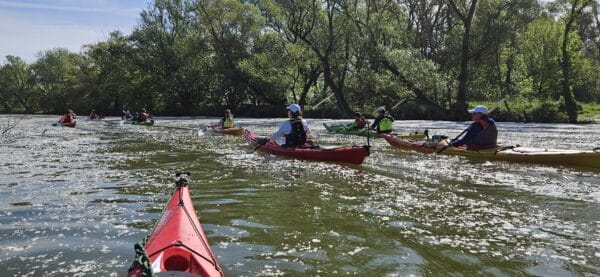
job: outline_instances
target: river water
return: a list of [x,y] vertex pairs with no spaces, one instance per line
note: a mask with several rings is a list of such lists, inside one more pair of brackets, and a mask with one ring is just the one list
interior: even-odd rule
[[[230,276],[283,275],[291,276],[322,275],[396,276],[415,275],[562,275],[600,275],[600,172],[581,168],[470,160],[460,157],[411,153],[393,149],[380,139],[371,141],[373,150],[362,167],[285,159],[253,152],[242,138],[210,134],[199,137],[195,129],[216,120],[205,118],[158,118],[155,127],[122,125],[80,120],[76,128],[50,127],[56,117],[30,116],[15,127],[12,137],[3,139],[0,145],[0,276],[122,276],[133,260],[133,244],[147,235],[171,193],[177,169],[192,171],[191,192],[195,207],[212,246],[226,274]],[[600,125],[534,124],[500,123],[500,141],[505,144],[566,149],[589,149],[600,146]],[[431,133],[456,135],[468,124],[460,122],[404,121],[394,123],[398,133],[429,129]],[[365,138],[326,134],[321,124],[324,120],[309,120],[317,141],[323,145],[365,144]],[[276,130],[276,120],[238,119],[238,124],[263,135]]]

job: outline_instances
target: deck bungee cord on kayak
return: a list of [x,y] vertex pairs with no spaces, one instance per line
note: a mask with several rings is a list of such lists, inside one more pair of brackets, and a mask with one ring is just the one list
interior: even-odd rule
[[210,246],[199,222],[191,201],[188,182],[189,172],[178,172],[174,191],[169,201],[162,211],[160,220],[155,223],[149,235],[134,245],[135,253],[135,259],[128,271],[127,276],[153,276],[157,273],[164,272],[185,272],[206,277],[223,276],[223,272]]

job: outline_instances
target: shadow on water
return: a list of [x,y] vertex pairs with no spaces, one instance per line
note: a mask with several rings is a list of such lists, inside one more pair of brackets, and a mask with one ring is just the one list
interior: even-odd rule
[[[480,275],[557,275],[600,274],[600,216],[600,176],[598,172],[554,166],[482,161],[453,157],[418,154],[391,149],[383,140],[372,140],[373,151],[362,166],[307,162],[254,153],[242,138],[209,134],[198,138],[196,128],[212,122],[205,118],[160,118],[154,127],[81,122],[76,129],[47,128],[50,117],[32,117],[19,126],[19,139],[0,147],[0,271],[13,275],[122,275],[132,261],[134,243],[145,236],[158,218],[172,191],[175,170],[192,171],[191,194],[199,217],[222,266],[229,276],[266,274],[307,275]],[[500,141],[536,147],[541,140],[549,148],[590,149],[600,132],[598,124],[582,128],[577,125],[502,123]],[[456,136],[466,123],[407,121],[395,124],[399,133],[427,129]],[[319,119],[311,122],[318,141],[323,145],[365,144],[364,138],[326,134]],[[238,119],[238,123],[263,135],[275,131],[277,120]]]

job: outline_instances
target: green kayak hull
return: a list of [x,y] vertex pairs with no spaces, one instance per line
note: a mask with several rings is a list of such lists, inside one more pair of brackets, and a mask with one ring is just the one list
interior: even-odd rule
[[[344,125],[329,125],[323,122],[323,126],[324,126],[328,132],[336,134],[351,135],[360,136],[365,137],[370,136],[370,138],[380,138],[380,135],[373,131],[368,131],[365,129],[346,129]],[[396,135],[397,137],[406,138],[421,139],[426,138],[426,134],[405,134],[403,135]]]

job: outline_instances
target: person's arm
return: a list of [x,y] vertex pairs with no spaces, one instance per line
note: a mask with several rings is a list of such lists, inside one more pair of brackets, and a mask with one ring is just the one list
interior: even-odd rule
[[279,127],[278,131],[271,135],[270,139],[274,141],[284,136],[290,132],[291,130],[291,126],[289,122],[285,122]]
[[461,146],[466,144],[472,140],[475,137],[482,131],[483,131],[483,127],[480,123],[475,123],[470,126],[467,132],[463,137],[458,140],[451,143],[452,146]]
[[379,123],[379,122],[381,119],[380,117],[376,117],[374,120],[372,126],[371,124],[371,129],[376,129],[376,128]]
[[303,127],[305,131],[307,139],[311,138],[310,137],[311,131],[309,126],[306,120],[303,120]]

